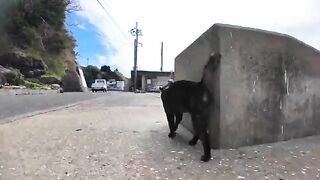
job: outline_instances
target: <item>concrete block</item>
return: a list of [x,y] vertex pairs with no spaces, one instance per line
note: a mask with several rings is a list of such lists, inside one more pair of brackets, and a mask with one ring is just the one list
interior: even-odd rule
[[[221,24],[215,24],[175,58],[175,81],[182,80],[200,81],[203,71],[211,53],[220,53],[222,57],[218,69],[206,77],[206,83],[209,88],[214,99],[214,103],[211,108],[210,125],[209,129],[212,148],[234,148],[242,146],[273,142],[320,134],[320,52],[314,48],[293,37],[283,34],[261,30]],[[183,125],[192,130],[189,114],[184,115]]]

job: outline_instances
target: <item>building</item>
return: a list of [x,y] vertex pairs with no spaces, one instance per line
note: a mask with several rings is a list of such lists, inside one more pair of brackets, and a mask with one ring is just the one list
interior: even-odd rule
[[108,90],[123,91],[125,90],[125,81],[117,81],[114,79],[109,79],[107,82]]
[[[166,84],[169,79],[173,79],[174,74],[173,72],[169,72],[149,71],[137,71],[137,89],[146,92],[150,92],[159,91],[159,86],[162,86]],[[131,91],[133,90],[134,82],[134,71],[131,71]]]

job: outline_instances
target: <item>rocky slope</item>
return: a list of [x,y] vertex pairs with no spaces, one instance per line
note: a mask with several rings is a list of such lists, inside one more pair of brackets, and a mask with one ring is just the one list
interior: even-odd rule
[[[70,0],[57,0],[53,1],[41,0],[11,0],[0,2],[0,11],[4,12],[0,14],[0,84],[7,83],[17,85],[22,85],[27,82],[42,84],[62,84],[68,89],[74,92],[72,82],[66,81],[62,83],[61,79],[70,79],[68,76],[73,76],[71,79],[79,79],[76,69],[75,54],[74,50],[75,44],[75,40],[67,31],[64,24],[66,10]],[[67,74],[68,78],[64,78]],[[78,88],[76,91],[82,90]]]

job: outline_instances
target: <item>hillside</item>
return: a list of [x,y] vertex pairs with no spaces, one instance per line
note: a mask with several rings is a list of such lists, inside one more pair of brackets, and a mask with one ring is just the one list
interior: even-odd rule
[[45,83],[49,84],[56,83],[60,83],[64,78],[67,73],[76,74],[76,67],[74,47],[75,47],[75,40],[68,32],[64,24],[67,5],[71,2],[68,0],[11,0],[9,1],[0,1],[0,8],[1,12],[0,17],[0,84],[8,83],[18,85],[25,84],[30,82],[35,83]]

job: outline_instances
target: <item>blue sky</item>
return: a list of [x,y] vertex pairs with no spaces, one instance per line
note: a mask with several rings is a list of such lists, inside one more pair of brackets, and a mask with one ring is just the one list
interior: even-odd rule
[[[77,60],[78,63],[83,66],[87,66],[87,62],[90,65],[94,65],[99,67],[104,64],[99,62],[97,59],[97,55],[99,54],[103,54],[107,55],[114,52],[115,51],[110,48],[106,48],[106,46],[102,43],[101,36],[102,36],[96,28],[96,27],[90,24],[87,20],[76,14],[68,14],[66,21],[67,28],[69,31],[75,38],[77,42],[77,46],[74,50],[79,53]],[[109,65],[105,61],[105,65]],[[114,66],[112,69],[118,68]],[[89,61],[86,60],[89,59]]]

